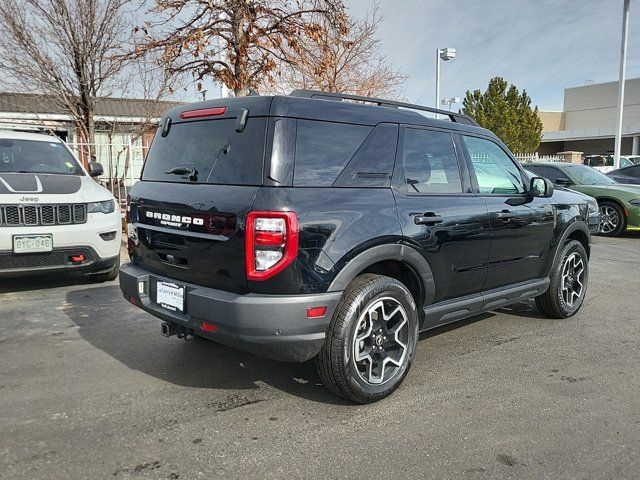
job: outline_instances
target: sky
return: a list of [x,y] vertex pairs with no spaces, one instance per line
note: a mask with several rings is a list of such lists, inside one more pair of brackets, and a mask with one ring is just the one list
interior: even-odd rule
[[[431,106],[435,103],[435,53],[437,48],[452,47],[458,49],[455,60],[441,63],[441,98],[464,97],[466,90],[485,89],[491,77],[500,76],[529,93],[534,104],[542,110],[563,110],[563,89],[593,82],[597,83],[618,80],[623,0],[379,0],[380,12],[383,17],[378,34],[388,61],[407,76],[406,97],[408,101]],[[627,78],[640,77],[640,0],[631,0],[627,65]],[[361,17],[374,6],[374,0],[343,0],[352,15]]]

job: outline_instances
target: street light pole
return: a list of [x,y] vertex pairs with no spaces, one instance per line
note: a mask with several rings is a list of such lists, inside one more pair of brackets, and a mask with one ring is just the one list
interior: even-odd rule
[[436,63],[435,94],[435,108],[439,108],[440,98],[440,57],[441,49],[437,49],[436,54]]
[[[453,59],[456,55],[456,48],[438,48],[436,51],[436,68],[435,91],[435,108],[439,108],[440,102],[440,60],[448,61]],[[437,119],[437,113],[436,116]]]
[[623,0],[622,35],[621,44],[620,67],[618,91],[618,95],[617,116],[615,136],[614,157],[614,169],[620,168],[620,158],[622,138],[623,115],[625,80],[626,60],[626,55],[628,39],[629,7],[631,0]]

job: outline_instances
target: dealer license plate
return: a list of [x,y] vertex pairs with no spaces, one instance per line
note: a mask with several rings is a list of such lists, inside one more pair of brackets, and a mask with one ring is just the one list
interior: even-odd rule
[[173,311],[184,312],[184,299],[185,287],[174,284],[174,283],[158,281],[156,285],[156,303],[166,309]]
[[13,252],[17,254],[27,253],[50,252],[53,250],[53,246],[52,235],[49,234],[45,235],[18,235],[13,237]]

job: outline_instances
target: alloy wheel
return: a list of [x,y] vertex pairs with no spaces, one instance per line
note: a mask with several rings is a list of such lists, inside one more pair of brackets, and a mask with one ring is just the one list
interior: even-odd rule
[[574,252],[565,259],[562,269],[561,288],[562,299],[568,307],[573,307],[576,301],[582,297],[584,290],[584,285],[585,267],[583,259],[578,253]]
[[406,310],[399,301],[391,297],[384,297],[375,301],[368,306],[359,318],[353,342],[353,360],[360,379],[370,384],[380,385],[391,380],[401,368],[404,362],[408,351],[409,335],[409,324]]
[[610,233],[616,230],[620,222],[620,218],[619,214],[616,209],[608,205],[601,205],[600,208],[600,232],[606,234]]

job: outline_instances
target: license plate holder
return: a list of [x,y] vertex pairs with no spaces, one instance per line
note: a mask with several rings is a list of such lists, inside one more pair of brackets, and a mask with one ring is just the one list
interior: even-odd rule
[[53,242],[51,234],[27,234],[23,235],[13,235],[13,253],[18,254],[34,253],[51,252],[53,249]]
[[175,312],[184,313],[185,295],[185,287],[171,282],[158,280],[156,283],[156,303],[163,308]]

